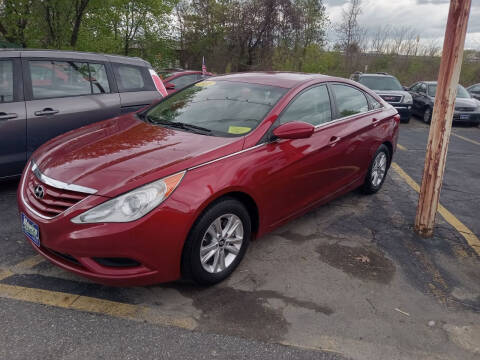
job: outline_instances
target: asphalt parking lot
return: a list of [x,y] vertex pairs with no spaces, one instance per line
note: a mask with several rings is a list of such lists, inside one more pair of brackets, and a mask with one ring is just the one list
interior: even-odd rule
[[421,180],[428,126],[413,118],[410,123],[401,125],[399,147],[383,189],[374,196],[366,196],[353,192],[322,207],[253,242],[243,262],[231,278],[215,287],[200,288],[180,282],[147,287],[113,288],[97,285],[52,266],[37,255],[22,235],[15,194],[17,182],[0,183],[0,246],[0,359],[70,359],[82,357],[101,358],[154,358],[347,359],[478,359],[480,355],[480,223],[480,127],[454,127],[450,144],[441,202],[442,206],[433,238],[424,240],[413,233],[413,225],[418,195],[416,189]]

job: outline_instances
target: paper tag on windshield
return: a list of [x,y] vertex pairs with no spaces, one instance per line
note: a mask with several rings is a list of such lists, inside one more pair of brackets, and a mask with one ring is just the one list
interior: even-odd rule
[[243,134],[248,132],[252,129],[248,127],[232,126],[230,126],[228,130],[228,133],[233,134]]
[[202,87],[207,87],[215,84],[217,82],[213,81],[203,81],[196,83],[195,86]]

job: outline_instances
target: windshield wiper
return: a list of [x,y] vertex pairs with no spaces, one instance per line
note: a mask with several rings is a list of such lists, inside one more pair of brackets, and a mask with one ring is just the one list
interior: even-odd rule
[[185,130],[198,132],[205,133],[211,133],[212,131],[210,129],[190,124],[186,123],[168,121],[164,120],[157,120],[149,119],[149,121],[154,123]]

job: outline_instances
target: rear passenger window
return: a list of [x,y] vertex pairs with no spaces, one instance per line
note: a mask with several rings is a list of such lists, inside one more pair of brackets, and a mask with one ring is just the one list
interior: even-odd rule
[[11,60],[2,60],[0,63],[0,103],[9,102],[13,102],[13,64]]
[[285,111],[281,116],[280,121],[281,124],[294,121],[301,121],[309,123],[315,126],[332,120],[329,95],[326,86],[319,86],[309,89],[302,93],[293,100]]
[[125,92],[132,91],[136,91],[143,90],[145,86],[144,79],[142,74],[142,70],[140,67],[125,65],[117,65],[116,69],[117,71],[119,86],[120,91]]
[[384,106],[379,102],[372,96],[370,94],[366,94],[367,97],[370,104],[371,109],[378,109]]
[[39,99],[60,97],[84,95],[91,94],[91,87],[89,79],[88,63],[74,62],[52,61],[31,61],[29,62],[33,95],[33,99]]
[[106,70],[105,65],[101,64],[96,64],[90,63],[89,66],[91,82],[92,82],[92,91],[94,94],[105,93],[109,93],[110,89]]
[[332,87],[334,91],[336,101],[337,109],[339,113],[340,117],[344,117],[368,111],[369,109],[367,100],[363,92],[352,87],[338,84],[334,84]]

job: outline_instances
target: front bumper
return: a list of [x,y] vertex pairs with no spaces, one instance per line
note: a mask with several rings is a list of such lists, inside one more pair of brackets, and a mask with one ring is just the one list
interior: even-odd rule
[[402,122],[407,121],[410,119],[411,115],[411,105],[406,105],[390,104],[395,107],[400,116],[400,121]]
[[453,116],[453,122],[460,123],[474,123],[479,124],[480,122],[480,112],[455,112]]
[[52,219],[44,218],[30,208],[26,202],[24,195],[25,174],[23,174],[17,196],[19,210],[39,226],[41,247],[37,247],[26,237],[37,252],[59,267],[103,284],[118,286],[140,286],[176,280],[180,277],[181,254],[184,242],[188,234],[189,224],[193,223],[192,215],[178,210],[181,206],[171,197],[154,210],[142,218],[132,222],[124,223],[73,224],[70,219],[103,202],[108,198],[91,195]]

